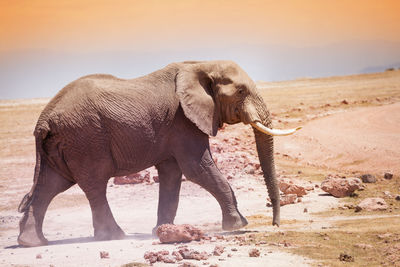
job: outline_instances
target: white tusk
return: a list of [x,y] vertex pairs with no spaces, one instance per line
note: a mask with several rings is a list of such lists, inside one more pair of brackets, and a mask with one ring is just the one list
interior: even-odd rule
[[271,129],[265,126],[259,122],[254,122],[250,124],[258,130],[266,134],[274,136],[283,136],[290,135],[297,131],[298,130],[299,130],[303,127],[298,127],[294,129],[283,130],[275,129]]

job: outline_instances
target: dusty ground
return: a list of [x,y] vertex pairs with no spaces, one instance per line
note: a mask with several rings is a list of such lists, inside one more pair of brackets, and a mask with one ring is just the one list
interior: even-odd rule
[[297,134],[283,140],[278,141],[277,150],[302,163],[320,167],[346,171],[356,172],[360,171],[382,175],[386,172],[400,173],[400,164],[399,166],[400,152],[398,148],[400,142],[400,103],[396,103],[383,106],[361,108],[354,111],[338,113],[319,120],[314,120],[306,124],[302,130]]
[[[390,181],[382,181],[376,188],[389,188],[392,194],[400,194],[399,176],[400,112],[400,71],[375,74],[317,79],[306,79],[273,83],[259,82],[258,86],[273,115],[275,126],[280,127],[304,126],[303,130],[294,136],[276,138],[276,154],[277,170],[280,177],[294,177],[319,184],[329,172],[348,176],[360,173],[372,173],[381,177],[385,171],[392,171],[396,176]],[[48,100],[44,99],[18,101],[0,101],[0,265],[43,266],[118,266],[133,262],[145,262],[143,255],[145,251],[174,250],[177,246],[153,244],[156,240],[151,235],[151,230],[156,221],[158,183],[116,186],[109,180],[108,198],[116,220],[129,236],[128,240],[103,242],[93,242],[92,237],[91,215],[88,203],[80,189],[76,186],[56,198],[51,204],[44,223],[44,233],[51,242],[48,246],[36,248],[22,248],[17,246],[18,222],[20,215],[16,211],[19,201],[31,186],[34,164],[34,141],[31,134],[38,116]],[[314,253],[307,254],[301,242],[296,246],[287,243],[282,237],[296,241],[290,232],[315,234],[323,229],[335,229],[336,225],[352,219],[364,220],[364,224],[376,218],[396,219],[399,214],[399,205],[394,201],[390,212],[375,214],[348,214],[337,209],[340,200],[326,195],[316,189],[305,197],[301,203],[282,207],[282,227],[271,227],[271,209],[265,206],[267,194],[259,171],[250,169],[257,161],[251,129],[243,125],[226,126],[211,142],[217,163],[221,170],[229,179],[236,193],[240,210],[249,220],[250,224],[241,232],[230,233],[222,232],[220,224],[221,216],[217,202],[204,190],[189,182],[183,182],[176,223],[190,223],[202,229],[210,236],[223,235],[226,240],[214,240],[203,243],[191,242],[188,247],[211,253],[217,243],[226,246],[226,252],[220,256],[214,256],[205,262],[221,266],[274,266],[332,264],[322,260]],[[251,242],[253,233],[268,238],[269,242],[257,243]],[[247,252],[256,246],[262,252],[260,257],[250,258]],[[245,237],[248,242],[237,243],[232,240],[237,236]],[[108,251],[109,259],[100,259],[99,251]],[[200,267],[205,261],[191,261]],[[367,189],[363,194],[374,194],[374,190]],[[329,217],[321,216],[321,212],[330,212]]]

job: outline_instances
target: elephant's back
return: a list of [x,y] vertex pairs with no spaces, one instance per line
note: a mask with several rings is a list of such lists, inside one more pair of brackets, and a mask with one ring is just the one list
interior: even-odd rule
[[[49,103],[41,114],[35,130],[35,136],[41,135],[44,139],[47,134],[51,137],[48,141],[47,151],[58,150],[63,147],[69,150],[63,150],[64,157],[70,159],[79,158],[83,151],[92,158],[102,154],[109,154],[108,162],[113,162],[115,169],[130,169],[132,165],[145,167],[159,151],[153,151],[153,147],[160,147],[164,135],[168,132],[179,106],[179,101],[175,95],[174,86],[164,80],[160,83],[146,76],[135,80],[122,80],[109,75],[93,75],[86,76],[71,83],[61,90]],[[142,156],[140,160],[131,156],[134,151],[139,152]],[[56,144],[53,148],[50,144]]]
[[172,88],[167,88],[167,84],[155,84],[144,79],[126,80],[117,78],[111,75],[99,74],[83,77],[65,86],[48,104],[43,111],[36,126],[40,128],[41,124],[49,124],[52,129],[70,127],[82,127],[100,122],[102,119],[115,120],[125,124],[134,124],[140,122],[146,123],[149,120],[154,120],[163,119],[166,112],[169,112],[173,105],[176,109],[179,104]]

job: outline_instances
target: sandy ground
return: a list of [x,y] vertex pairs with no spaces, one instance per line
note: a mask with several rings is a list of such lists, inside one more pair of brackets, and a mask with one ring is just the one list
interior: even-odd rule
[[277,141],[277,151],[287,155],[303,163],[319,167],[327,168],[344,171],[364,172],[376,174],[380,176],[387,172],[396,173],[400,173],[400,153],[399,149],[400,141],[400,103],[396,103],[389,105],[374,107],[362,108],[357,110],[344,112],[309,122],[304,128],[295,135]]
[[[39,114],[48,100],[0,101],[0,266],[118,266],[131,262],[145,262],[143,255],[146,251],[155,251],[166,249],[172,252],[177,245],[160,245],[150,232],[156,222],[158,184],[114,185],[110,179],[107,195],[116,220],[128,235],[126,240],[103,242],[94,242],[90,208],[81,190],[75,186],[52,201],[44,222],[44,233],[51,243],[47,246],[32,248],[22,248],[17,245],[18,222],[21,215],[15,212],[20,199],[31,187],[34,164],[34,141],[31,134]],[[264,83],[260,85],[262,95],[270,104],[276,126],[285,127],[302,124],[304,128],[294,136],[276,138],[277,173],[280,177],[297,176],[287,172],[279,163],[282,158],[290,161],[300,172],[303,166],[314,166],[323,170],[365,172],[380,174],[389,170],[398,175],[400,156],[397,148],[400,140],[400,73],[385,73],[374,75],[343,77],[275,83]],[[328,227],[332,220],[320,220],[313,214],[336,207],[339,201],[317,189],[305,196],[302,202],[282,207],[281,216],[283,222],[280,228],[270,226],[272,211],[265,205],[267,194],[260,172],[249,174],[247,164],[257,162],[252,132],[249,126],[232,125],[219,132],[217,138],[211,139],[215,159],[222,172],[228,177],[236,194],[240,211],[246,216],[264,216],[267,221],[263,224],[250,225],[241,232],[222,232],[221,227],[221,212],[216,200],[192,182],[183,181],[176,223],[189,223],[201,228],[210,236],[223,235],[227,237],[252,232],[262,232],[266,234],[293,228],[304,231]],[[200,251],[212,252],[216,244],[223,244],[227,251],[221,256],[212,256],[206,261],[191,261],[199,266],[214,264],[221,266],[305,266],[312,264],[311,260],[289,253],[285,248],[268,245],[260,247],[261,256],[253,259],[248,256],[249,247],[217,240],[204,243],[193,242],[187,245]],[[109,259],[100,259],[99,251],[108,251]],[[351,103],[344,106],[340,102],[345,98]],[[297,220],[295,225],[283,223],[290,220]],[[230,248],[236,248],[238,252],[233,252]]]
[[[16,245],[17,232],[15,228],[8,230],[7,238],[1,241],[0,264],[17,264],[33,266],[42,266],[51,264],[55,266],[118,266],[130,262],[144,262],[143,256],[146,251],[156,251],[165,249],[171,252],[176,249],[177,245],[151,245],[158,240],[151,236],[151,231],[156,221],[157,197],[157,184],[150,185],[141,184],[133,186],[128,185],[111,187],[108,191],[108,196],[110,204],[117,221],[128,235],[128,240],[103,242],[93,242],[92,237],[91,216],[90,209],[87,203],[72,206],[67,208],[49,209],[44,226],[46,237],[51,241],[49,246],[33,248],[21,248]],[[180,204],[176,220],[176,224],[187,223],[192,224],[206,231],[209,236],[224,235],[229,236],[237,233],[222,232],[220,223],[221,217],[219,206],[213,197],[197,186],[189,182],[183,182]],[[192,242],[188,246],[197,250],[212,253],[216,244],[223,244],[228,252],[219,257],[211,257],[208,261],[193,262],[200,265],[204,262],[216,263],[220,266],[237,266],[245,264],[249,266],[285,266],[296,263],[300,266],[307,266],[308,260],[271,247],[267,248],[261,248],[262,258],[249,258],[248,253],[251,247],[234,245],[228,245],[224,242],[211,242],[203,244]],[[246,184],[246,188],[257,188],[253,191],[243,190],[236,190],[240,210],[246,216],[257,214],[272,216],[271,210],[265,207],[265,201],[266,193],[260,181],[249,182],[243,181],[235,184]],[[312,217],[310,214],[303,215],[303,210],[306,206],[312,211],[318,211],[336,205],[336,199],[329,197],[325,197],[319,208],[314,205],[319,194],[315,193],[306,197],[302,203],[282,207],[282,218],[288,219]],[[279,231],[275,226],[262,227],[249,227],[244,231]],[[80,195],[80,189],[76,187],[63,194]],[[107,251],[110,255],[110,259],[101,259],[99,255],[100,251]],[[3,215],[15,218],[13,225],[17,224],[16,212],[10,212]],[[237,248],[238,252],[231,252],[230,248]],[[232,253],[231,259],[226,257],[227,253]],[[42,259],[35,259],[38,254],[42,255]],[[305,227],[312,227],[311,223]]]

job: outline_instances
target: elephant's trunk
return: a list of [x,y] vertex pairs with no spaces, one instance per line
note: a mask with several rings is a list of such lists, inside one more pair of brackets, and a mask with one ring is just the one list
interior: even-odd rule
[[[276,177],[275,170],[273,150],[273,136],[266,134],[262,132],[257,128],[253,126],[255,137],[257,150],[266,185],[268,190],[268,193],[272,203],[273,211],[273,219],[272,224],[279,226],[280,224],[280,194],[278,184]],[[271,122],[269,117],[269,113],[266,109],[261,116],[261,122],[265,127],[271,128]]]

